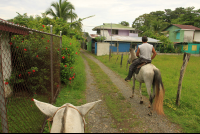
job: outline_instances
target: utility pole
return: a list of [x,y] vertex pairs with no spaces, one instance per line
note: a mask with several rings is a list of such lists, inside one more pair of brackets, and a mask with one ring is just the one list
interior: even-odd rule
[[71,10],[71,23],[70,27],[72,27],[72,7]]

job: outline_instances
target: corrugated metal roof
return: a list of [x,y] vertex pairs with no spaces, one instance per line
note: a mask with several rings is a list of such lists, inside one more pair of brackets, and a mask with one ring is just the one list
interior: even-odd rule
[[[122,36],[114,35],[116,36],[112,36],[112,40],[110,35],[109,37],[106,37],[108,38],[104,41],[114,41],[129,42],[142,42],[142,37],[136,37],[126,36]],[[148,38],[147,36],[148,40],[147,42],[152,43],[162,43],[160,41],[149,37]]]
[[176,24],[172,24],[170,25],[166,28],[162,31],[164,31],[173,25],[178,27],[182,29],[187,29],[200,30],[200,28],[190,25],[184,25]]
[[[27,27],[16,24],[12,23],[14,22],[9,22],[0,18],[0,22],[1,26],[0,24],[0,30],[5,31],[12,32],[18,34],[25,34],[20,32],[22,31],[19,30],[23,30],[29,32],[31,31],[34,32],[42,33],[55,36],[60,37],[62,37],[54,34],[48,33],[41,31],[36,30],[29,28],[27,28]],[[17,31],[16,29],[17,27]]]
[[183,25],[177,24],[173,24],[173,25],[178,27],[182,29],[189,29],[200,30],[200,28],[196,27],[192,25]]
[[113,24],[112,22],[112,28],[111,27],[111,23],[103,23],[103,25],[97,26],[92,29],[94,31],[98,30],[96,29],[114,29],[127,30],[134,30],[136,29],[131,27],[120,25],[122,24]]
[[100,35],[94,34],[90,34],[91,38],[94,38],[99,36]]

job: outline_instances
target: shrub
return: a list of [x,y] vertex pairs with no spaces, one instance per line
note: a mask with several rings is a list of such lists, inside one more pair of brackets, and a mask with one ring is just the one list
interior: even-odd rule
[[74,36],[72,39],[64,35],[63,37],[62,35],[62,43],[61,60],[61,64],[60,68],[61,72],[60,71],[61,75],[61,81],[62,83],[67,84],[67,82],[73,80],[75,76],[74,65],[74,64],[76,60],[78,54],[79,56],[80,50],[80,43]]
[[[10,79],[6,81],[14,88],[12,89],[17,89],[19,88],[24,89],[32,93],[38,92],[46,93],[47,89],[51,89],[49,88],[50,74],[50,61],[51,63],[50,56],[50,37],[51,36],[38,33],[32,33],[34,34],[24,35],[15,35],[11,40],[12,63],[12,73]],[[54,67],[58,66],[59,62],[60,61],[55,59],[59,57],[58,56],[57,49],[58,51],[60,45],[58,44],[60,39],[57,37],[58,38],[54,38],[54,41],[53,54],[55,58],[54,61]],[[54,75],[59,75],[59,72],[55,72]],[[58,83],[55,82],[54,84]],[[53,85],[56,86],[58,85]]]

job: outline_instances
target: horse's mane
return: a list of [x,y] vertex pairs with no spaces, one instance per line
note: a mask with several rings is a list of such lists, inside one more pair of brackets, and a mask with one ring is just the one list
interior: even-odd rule
[[132,62],[135,58],[136,60],[136,56],[133,48],[130,48],[131,60]]

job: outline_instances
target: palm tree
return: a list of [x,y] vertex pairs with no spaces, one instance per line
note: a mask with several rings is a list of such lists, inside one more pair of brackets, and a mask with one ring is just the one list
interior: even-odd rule
[[51,7],[48,10],[47,8],[46,15],[50,14],[48,15],[50,15],[54,17],[54,18],[58,17],[59,18],[64,18],[62,19],[66,21],[70,19],[71,19],[71,22],[77,18],[77,14],[74,12],[72,11],[75,10],[74,6],[69,2],[66,0],[59,0],[59,4],[58,2],[54,2],[50,5],[53,7],[54,7],[55,11],[55,13]]
[[94,15],[90,16],[84,18],[80,18],[76,21],[75,21],[69,25],[73,28],[74,29],[75,29],[79,31],[82,31],[82,24],[83,26],[82,22],[83,20],[96,16]]

